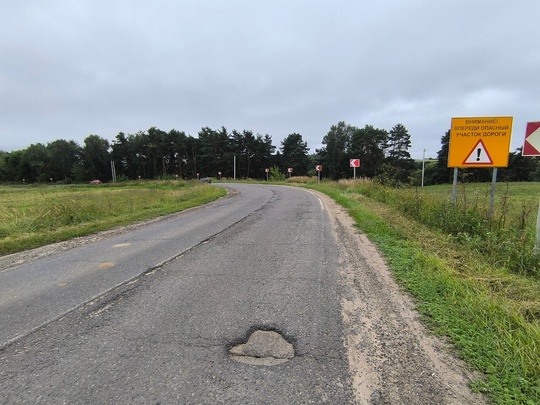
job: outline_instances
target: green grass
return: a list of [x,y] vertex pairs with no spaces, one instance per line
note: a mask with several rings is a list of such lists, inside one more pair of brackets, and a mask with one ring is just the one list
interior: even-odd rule
[[507,190],[497,196],[494,212],[490,215],[485,199],[473,190],[470,194],[478,198],[467,198],[468,190],[464,188],[455,205],[448,196],[429,191],[430,188],[406,188],[398,189],[386,187],[370,181],[343,181],[335,185],[346,193],[363,195],[387,206],[392,207],[405,216],[430,228],[452,237],[453,241],[483,256],[493,266],[502,266],[515,273],[540,277],[540,259],[535,253],[537,205],[531,205],[521,195],[511,196]]
[[[540,202],[540,182],[523,182],[509,183],[499,182],[496,185],[495,200],[495,216],[503,214],[502,210],[505,209],[511,214],[519,214],[523,209],[536,213]],[[491,192],[492,183],[460,183],[457,188],[457,197],[461,203],[465,203],[470,206],[474,206],[486,212],[489,207],[489,203]],[[421,191],[428,194],[450,199],[452,192],[452,185],[437,185],[435,186],[424,187]]]
[[[491,222],[486,220],[486,198],[490,185],[460,185],[457,207],[448,204],[452,186],[435,186],[422,189],[390,189],[368,182],[317,183],[315,179],[304,179],[296,183],[324,192],[348,209],[362,231],[375,243],[386,258],[397,280],[414,296],[425,323],[437,334],[448,337],[460,355],[472,368],[481,372],[486,377],[473,383],[473,389],[483,392],[497,404],[540,404],[540,277],[538,273],[538,258],[531,254],[536,213],[540,191],[540,183],[498,184],[495,214]],[[225,193],[222,189],[195,182],[189,183],[171,181],[93,186],[0,187],[0,254],[17,251],[180,210],[210,201]],[[526,215],[523,207],[528,204],[532,207]]]
[[[503,262],[497,264],[473,245],[462,243],[451,234],[417,220],[401,206],[415,200],[407,201],[412,190],[384,189],[385,199],[379,195],[375,199],[364,187],[372,187],[368,183],[361,186],[349,183],[322,183],[308,186],[325,193],[347,208],[356,221],[359,227],[378,247],[385,257],[397,280],[414,296],[425,323],[437,334],[448,337],[462,358],[474,369],[481,372],[486,377],[473,383],[473,389],[484,393],[497,404],[540,404],[540,280],[535,274],[517,273]],[[517,193],[511,204],[521,205],[520,197]],[[435,189],[424,192],[437,194],[440,190]],[[445,201],[438,200],[444,207]],[[514,190],[525,189],[516,186]]]
[[4,186],[0,187],[0,254],[7,254],[77,237],[146,219],[180,211],[215,200],[225,193],[225,189],[209,186],[200,182],[168,181],[157,181],[153,182],[140,182],[118,183],[98,186],[78,185]]

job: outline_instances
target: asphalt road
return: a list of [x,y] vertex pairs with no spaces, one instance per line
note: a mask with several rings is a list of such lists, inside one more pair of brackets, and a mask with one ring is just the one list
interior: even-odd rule
[[[38,403],[232,404],[267,404],[350,403],[353,399],[345,349],[340,304],[338,249],[328,214],[318,197],[308,191],[278,186],[234,185],[240,194],[134,231],[108,238],[0,272],[0,343],[0,403]],[[228,350],[246,341],[254,330],[275,331],[294,347],[294,357],[277,366],[253,365],[231,360]]]

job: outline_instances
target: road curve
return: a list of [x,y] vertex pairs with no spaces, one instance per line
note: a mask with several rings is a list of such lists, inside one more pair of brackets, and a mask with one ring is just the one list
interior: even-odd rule
[[240,193],[211,204],[167,217],[148,226],[142,227],[56,254],[46,256],[0,271],[0,347],[36,329],[113,288],[171,260],[208,239],[261,208],[273,198],[273,191],[261,187],[236,185]]
[[483,404],[483,399],[467,387],[474,375],[449,353],[446,345],[431,336],[420,323],[412,301],[400,290],[374,246],[356,229],[350,217],[329,198],[310,191],[282,186],[233,184],[240,193],[216,203],[62,253],[14,267],[0,273],[2,326],[9,325],[0,353],[0,404],[44,403],[321,404]]

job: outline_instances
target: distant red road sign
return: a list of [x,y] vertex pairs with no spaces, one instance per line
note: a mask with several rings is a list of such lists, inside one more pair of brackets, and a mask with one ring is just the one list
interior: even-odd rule
[[526,129],[525,140],[522,153],[523,156],[540,156],[540,122],[528,122]]
[[293,172],[293,168],[288,168],[288,173],[292,173]]
[[360,167],[360,159],[350,159],[350,167],[352,168],[356,168]]
[[316,171],[320,172],[321,170],[322,172],[322,165],[318,165],[315,167]]
[[267,168],[265,170],[266,173],[269,173],[270,170]]

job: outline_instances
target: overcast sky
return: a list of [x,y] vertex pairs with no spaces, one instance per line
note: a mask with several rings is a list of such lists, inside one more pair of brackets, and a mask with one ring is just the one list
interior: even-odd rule
[[412,157],[435,156],[453,117],[478,116],[514,116],[512,150],[523,145],[526,122],[540,120],[540,1],[536,0],[205,0],[0,0],[0,150],[11,151],[59,139],[74,140],[82,146],[86,136],[94,133],[110,141],[120,132],[134,133],[154,126],[163,130],[178,129],[196,137],[201,127],[236,129],[271,135],[275,147],[290,133],[300,133],[313,153],[331,126],[343,121],[360,128],[368,124],[388,130],[402,122],[412,136]]

